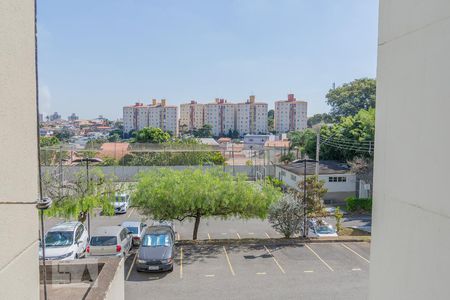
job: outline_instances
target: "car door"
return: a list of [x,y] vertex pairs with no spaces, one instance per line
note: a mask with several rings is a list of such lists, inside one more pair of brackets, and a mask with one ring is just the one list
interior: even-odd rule
[[80,257],[82,255],[83,251],[83,243],[81,237],[82,237],[83,229],[80,225],[76,227],[75,231],[75,235],[74,242],[76,246],[76,251],[77,257]]
[[81,228],[81,235],[80,240],[83,242],[80,245],[81,249],[83,253],[86,251],[86,248],[88,244],[88,233],[84,225],[81,224],[80,226]]

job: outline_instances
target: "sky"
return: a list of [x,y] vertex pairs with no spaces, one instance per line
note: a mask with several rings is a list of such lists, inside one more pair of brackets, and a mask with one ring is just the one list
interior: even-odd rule
[[337,86],[361,77],[375,78],[376,67],[378,0],[145,0],[38,0],[38,59],[40,111],[46,115],[57,111],[65,118],[73,112],[84,118],[94,118],[100,115],[113,119],[122,118],[122,107],[137,102],[150,103],[153,98],[166,98],[169,104],[177,105],[191,100],[206,103],[222,97],[230,102],[243,102],[253,93],[258,101],[267,102],[272,109],[275,100],[287,99],[287,93],[294,93],[297,99],[308,101],[308,115],[329,111],[325,96],[334,82]]

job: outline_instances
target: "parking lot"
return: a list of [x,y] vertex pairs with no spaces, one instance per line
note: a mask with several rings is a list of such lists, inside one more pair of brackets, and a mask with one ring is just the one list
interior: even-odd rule
[[125,270],[126,276],[125,294],[127,299],[143,299],[149,295],[157,295],[157,299],[299,299],[366,299],[368,292],[369,260],[369,243],[329,243],[280,246],[258,244],[251,245],[186,245],[177,247],[174,271],[170,273],[137,273],[133,265],[134,254],[127,258]]
[[[289,299],[366,299],[368,294],[368,284],[370,252],[370,243],[315,243],[288,245],[280,245],[273,241],[280,237],[265,220],[235,220],[206,219],[201,222],[198,239],[208,240],[221,239],[233,239],[234,241],[222,243],[210,242],[206,244],[197,245],[185,243],[179,240],[192,239],[192,222],[175,223],[177,241],[173,272],[167,273],[137,273],[135,266],[135,249],[125,260],[125,299],[212,299],[270,299],[276,298]],[[93,228],[100,226],[117,225],[126,220],[143,220],[149,224],[152,222],[141,215],[132,207],[126,214],[109,217],[97,215],[92,217],[91,223]],[[46,222],[47,228],[62,221],[51,217]],[[242,242],[249,238],[257,241]]]

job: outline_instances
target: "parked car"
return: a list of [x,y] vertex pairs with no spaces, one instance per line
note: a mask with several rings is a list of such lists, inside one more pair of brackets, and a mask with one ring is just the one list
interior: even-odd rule
[[130,204],[130,195],[126,193],[121,193],[123,194],[116,194],[115,196],[115,200],[113,204],[114,208],[115,214],[125,214]]
[[[86,229],[81,222],[73,221],[71,222],[65,222],[51,228],[45,235],[45,248],[46,260],[68,260],[77,259],[85,256],[88,243],[88,234]],[[39,254],[42,259],[42,246],[40,245]]]
[[174,246],[175,234],[173,230],[170,226],[149,226],[145,231],[137,256],[137,261],[136,266],[138,272],[147,271],[173,271]]
[[320,237],[338,237],[338,235],[334,227],[324,221],[316,221],[310,223],[310,232],[313,236]]
[[148,225],[138,221],[126,221],[121,224],[122,227],[126,227],[132,234],[132,242],[133,246],[137,246],[140,245],[142,237],[143,237],[144,231],[147,226]]
[[91,236],[87,252],[89,256],[124,256],[128,253],[131,248],[132,244],[132,234],[126,227],[116,226],[105,226],[97,228]]

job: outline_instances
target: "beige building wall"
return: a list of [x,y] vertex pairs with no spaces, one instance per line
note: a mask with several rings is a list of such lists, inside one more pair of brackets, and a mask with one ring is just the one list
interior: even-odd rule
[[450,0],[380,0],[377,91],[376,132],[373,221],[370,272],[370,299],[449,299],[450,235],[450,203],[448,193],[450,182],[448,171],[450,167],[449,153],[450,139],[448,118],[450,109]]
[[[0,258],[0,299],[24,299],[31,300],[39,298],[38,257],[38,216],[35,205],[38,195],[38,178],[36,122],[37,122],[36,105],[34,14],[34,0],[1,0],[0,5],[0,132],[2,166],[0,174],[0,239],[3,243]],[[20,122],[16,119],[20,114]]]

